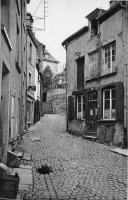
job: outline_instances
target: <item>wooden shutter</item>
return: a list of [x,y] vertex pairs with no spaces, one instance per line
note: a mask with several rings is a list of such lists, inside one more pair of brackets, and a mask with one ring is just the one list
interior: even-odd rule
[[68,120],[71,121],[74,119],[74,97],[73,96],[69,96],[68,99]]
[[83,89],[84,87],[84,57],[80,58],[77,60],[77,90]]
[[98,120],[101,120],[103,117],[103,108],[102,105],[103,107],[102,102],[103,102],[102,97],[102,91],[100,87],[98,90],[98,115],[97,116]]
[[88,121],[88,90],[85,90],[85,119],[87,123]]
[[77,96],[75,96],[75,106],[74,111],[75,109],[74,115],[74,119],[77,119]]
[[123,83],[122,82],[118,82],[115,87],[116,91],[116,120],[121,121],[125,120],[124,119],[124,90]]

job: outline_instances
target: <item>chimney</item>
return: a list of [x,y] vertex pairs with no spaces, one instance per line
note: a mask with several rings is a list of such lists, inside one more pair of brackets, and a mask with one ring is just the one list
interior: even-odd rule
[[119,1],[112,0],[108,3],[110,3],[110,7],[111,7],[117,3]]

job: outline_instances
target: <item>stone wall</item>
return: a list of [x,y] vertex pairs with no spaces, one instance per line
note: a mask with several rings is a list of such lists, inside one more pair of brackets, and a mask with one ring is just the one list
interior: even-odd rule
[[85,132],[85,120],[74,120],[70,122],[68,128],[68,132],[73,135],[79,136],[83,136],[83,135]]
[[52,98],[53,112],[56,113],[62,114],[66,114],[66,94],[64,93],[65,94],[54,95]]

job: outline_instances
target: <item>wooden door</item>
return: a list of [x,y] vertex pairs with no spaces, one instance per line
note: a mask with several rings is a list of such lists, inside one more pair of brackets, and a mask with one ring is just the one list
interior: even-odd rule
[[11,138],[14,138],[15,132],[15,96],[12,96],[11,103]]
[[88,125],[88,132],[90,135],[94,135],[96,134],[97,122],[97,91],[92,91],[88,93],[88,123],[87,121]]

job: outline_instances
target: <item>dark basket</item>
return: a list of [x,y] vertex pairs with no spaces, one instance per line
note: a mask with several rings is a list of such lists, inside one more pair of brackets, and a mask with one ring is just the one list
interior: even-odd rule
[[16,199],[18,190],[19,182],[19,177],[15,177],[14,175],[10,175],[8,176],[4,176],[0,177],[0,197],[14,199]]

